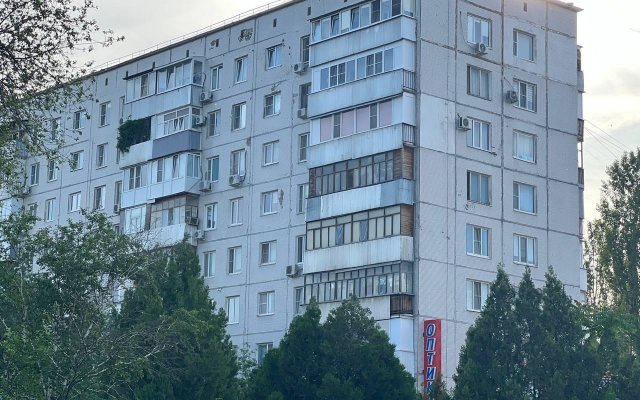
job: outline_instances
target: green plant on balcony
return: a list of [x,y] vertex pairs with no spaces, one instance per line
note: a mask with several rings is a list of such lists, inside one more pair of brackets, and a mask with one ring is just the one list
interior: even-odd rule
[[130,147],[136,144],[150,140],[151,128],[151,117],[125,121],[118,129],[117,147],[119,151],[128,152]]

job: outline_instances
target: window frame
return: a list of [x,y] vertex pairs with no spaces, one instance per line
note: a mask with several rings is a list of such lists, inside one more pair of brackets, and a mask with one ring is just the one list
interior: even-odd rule
[[[514,79],[514,87],[518,97],[518,101],[514,103],[514,107],[528,112],[537,113],[537,106],[538,100],[537,85],[523,80],[518,79]],[[529,102],[528,100],[529,96],[529,90],[533,91],[531,92],[532,101],[532,108],[528,108]],[[521,91],[522,85],[524,85],[526,90],[523,96]],[[524,98],[525,106],[522,106],[521,103]]]
[[39,185],[40,167],[40,162],[35,162],[31,164],[30,163],[29,180],[29,186],[33,187]]
[[[492,205],[492,182],[491,175],[485,174],[475,171],[467,170],[467,201],[479,204],[490,206]],[[478,183],[478,199],[473,199],[471,187],[472,187],[472,179],[477,175]],[[483,191],[483,183],[486,182],[486,188],[484,188],[486,191],[487,202],[482,201],[485,193]]]
[[281,111],[281,92],[278,91],[264,96],[263,118],[266,118],[274,116],[279,115]]
[[[220,157],[216,155],[217,156],[213,156],[206,159],[206,165],[205,180],[209,182],[217,182],[219,181],[220,169]],[[217,160],[217,169],[215,179],[212,179],[214,170],[213,165],[215,160]]]
[[55,220],[55,199],[57,198],[50,198],[45,200],[44,207],[44,213],[43,217],[45,222],[51,222]]
[[247,66],[248,62],[248,57],[246,54],[245,56],[239,57],[234,60],[234,84],[239,84],[248,81],[248,70]]
[[[467,224],[465,230],[465,251],[467,256],[477,257],[487,259],[491,259],[491,246],[492,242],[491,235],[491,228],[471,224]],[[479,241],[479,253],[475,253],[477,238],[476,233],[476,229],[480,232]],[[483,233],[486,232],[486,237],[487,241],[486,246],[483,246],[482,240],[484,239]],[[469,239],[470,238],[469,231],[471,228],[471,237],[472,241],[471,246],[471,253],[469,250],[470,246]],[[487,252],[486,254],[483,254],[483,249],[486,248]]]
[[[476,312],[480,312],[484,309],[489,294],[490,288],[490,283],[488,282],[472,279],[467,279],[467,303],[466,305],[467,311]],[[476,300],[479,300],[479,307],[476,307]],[[480,293],[476,293],[476,290],[479,286]],[[471,299],[469,296],[471,293]]]
[[[72,172],[75,171],[82,170],[84,165],[84,153],[83,149],[78,151],[72,152],[70,154],[70,168]],[[77,160],[73,159],[77,156]]]
[[[275,291],[268,291],[264,292],[258,292],[258,305],[257,316],[269,316],[275,314]],[[264,304],[264,309],[262,308]]]
[[[483,68],[478,67],[474,65],[467,65],[467,94],[471,96],[490,101],[492,100],[492,75],[491,71]],[[478,94],[474,93],[473,89],[472,80],[472,73],[477,73],[478,85]],[[483,92],[483,77],[486,77],[486,84],[487,93],[485,97],[482,92]]]
[[279,162],[279,140],[275,140],[270,142],[264,143],[262,147],[262,166],[268,166],[280,163]]
[[[536,35],[525,31],[514,28],[513,33],[513,56],[517,58],[522,60],[527,61],[534,63],[536,60]],[[522,57],[519,53],[520,47],[519,45],[521,42],[518,35],[521,35],[530,39],[531,39],[531,49],[530,58],[526,57]]]
[[[277,261],[277,241],[273,240],[272,241],[260,242],[260,266],[274,265]],[[264,258],[266,254],[266,259]]]
[[309,195],[309,183],[308,182],[297,185],[297,191],[296,212],[298,214],[306,214],[307,202]]
[[229,200],[230,208],[229,217],[230,215],[230,226],[237,226],[242,225],[242,196],[237,198],[233,198]]
[[[514,129],[513,132],[513,158],[518,160],[532,164],[537,164],[537,139],[538,139],[537,135]],[[532,160],[518,156],[518,148],[519,138],[525,136],[530,136],[533,142],[532,147],[533,151]]]
[[227,271],[228,275],[236,275],[242,273],[242,246],[233,246],[228,248],[228,260]]
[[[68,213],[79,212],[81,209],[81,205],[82,201],[81,197],[81,193],[79,190],[78,192],[70,193],[68,196]],[[77,201],[73,200],[77,198]]]
[[[234,296],[229,296],[225,297],[225,308],[227,319],[227,325],[240,324],[240,298],[239,294]],[[233,302],[233,309],[234,313],[230,313],[230,307]]]
[[107,148],[107,143],[103,143],[96,146],[96,169],[98,169],[103,168],[107,166],[107,154],[106,150]]
[[[298,135],[298,161],[299,163],[306,162],[307,160],[307,154],[309,146],[309,133],[307,132],[308,133],[303,133]],[[304,141],[303,140],[304,137]],[[303,145],[304,142],[304,146]]]
[[217,226],[218,202],[213,202],[215,203],[210,203],[205,205],[205,209],[204,213],[205,219],[205,230],[216,230]]
[[203,252],[203,278],[210,278],[215,277],[216,257],[216,250],[208,251]]
[[102,185],[94,188],[94,200],[93,209],[96,210],[104,210],[106,206],[106,185]]
[[56,181],[58,178],[58,168],[55,162],[55,160],[49,160],[47,164],[47,181],[49,182]]
[[[522,213],[532,215],[537,215],[538,211],[537,198],[537,186],[520,182],[514,181],[513,184],[513,210]],[[532,205],[533,211],[529,211],[521,208],[521,202],[520,200],[522,197],[520,189],[521,186],[526,186],[532,188],[532,196],[533,194]]]
[[243,102],[232,105],[232,121],[231,130],[234,131],[240,130],[246,128],[246,120],[247,102]]
[[282,43],[269,47],[265,51],[265,70],[268,70],[282,66],[283,63],[284,47]]
[[[211,83],[210,90],[212,91],[216,91],[221,89],[220,85],[220,81],[221,75],[223,68],[223,64],[217,64],[219,65],[212,66],[210,69]],[[214,76],[216,77],[214,80]],[[214,73],[215,70],[215,75]]]
[[[488,48],[492,48],[492,20],[488,18],[482,17],[468,12],[467,17],[467,42],[474,45],[480,43],[484,43]],[[479,41],[476,35],[475,24],[479,22],[481,25],[481,32],[482,30],[482,24],[487,22],[487,41],[486,44],[483,40],[482,31],[480,34],[481,36]],[[471,25],[471,22],[473,22],[474,29],[470,29]]]
[[[278,213],[277,205],[279,205],[278,192],[277,188],[276,190],[267,191],[261,193],[261,215],[270,215]],[[267,203],[267,200],[270,198],[271,201]],[[269,207],[266,206],[269,205]]]
[[221,135],[220,134],[221,109],[217,109],[208,113],[208,124],[207,137],[212,137]]
[[[513,236],[513,260],[514,264],[536,267],[538,263],[537,248],[537,238],[520,234],[514,233]],[[523,238],[525,241],[525,261],[522,260],[522,242]],[[531,243],[532,256],[533,260],[532,262],[529,262],[529,243]]]
[[[467,132],[467,147],[487,152],[491,152],[492,148],[492,136],[491,138],[492,128],[491,123],[481,120],[473,118],[469,118],[471,128]],[[476,125],[478,128],[478,139],[479,145],[477,146],[475,145],[476,141]],[[482,139],[486,139],[487,148],[484,148],[483,145],[486,141]],[[484,138],[485,132],[484,127],[486,127],[486,138]]]
[[99,127],[101,127],[108,126],[110,123],[110,119],[111,103],[112,102],[108,101],[107,102],[101,103],[99,107]]

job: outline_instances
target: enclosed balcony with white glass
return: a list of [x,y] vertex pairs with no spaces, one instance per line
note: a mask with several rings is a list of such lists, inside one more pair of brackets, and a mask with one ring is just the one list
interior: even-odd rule
[[169,110],[191,105],[199,105],[205,77],[203,70],[204,57],[193,57],[162,66],[156,66],[149,70],[130,75],[125,78],[126,82],[125,113],[133,119],[141,118],[153,114],[158,110]]
[[377,46],[382,43],[389,43],[404,39],[416,42],[415,0],[378,0],[363,3],[340,10],[312,21],[312,31],[310,51],[312,66],[325,63],[333,59],[339,58],[358,53]]
[[353,159],[415,145],[415,96],[408,94],[404,95],[355,107],[351,106],[330,114],[311,120],[308,153],[308,162],[310,167],[317,167],[345,160]]
[[415,44],[406,40],[389,44],[349,57],[316,66],[312,70],[312,81],[311,92],[308,100],[307,113],[310,118],[319,116],[339,110],[353,105],[364,104],[377,100],[401,95],[406,92],[414,94],[416,87],[415,72]]
[[182,193],[200,194],[200,185],[202,178],[201,155],[197,153],[183,153],[161,158],[145,163],[126,168],[123,172],[123,178],[122,209],[151,202],[155,199],[167,197]]
[[201,129],[206,123],[206,118],[202,114],[202,110],[197,107],[184,107],[155,116],[156,126],[153,135],[153,143],[152,158],[157,158],[166,156],[174,153],[188,151],[197,151],[201,150]]

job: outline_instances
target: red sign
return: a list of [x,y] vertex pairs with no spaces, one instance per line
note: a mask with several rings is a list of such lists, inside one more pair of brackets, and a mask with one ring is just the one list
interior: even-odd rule
[[442,355],[441,348],[441,320],[425,320],[424,325],[423,338],[424,336],[424,387],[426,392],[428,393],[431,386],[436,379],[437,375],[442,373],[441,366],[441,359]]

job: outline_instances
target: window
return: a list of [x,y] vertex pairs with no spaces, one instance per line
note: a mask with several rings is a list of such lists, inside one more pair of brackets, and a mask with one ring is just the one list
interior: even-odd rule
[[467,280],[467,310],[480,312],[486,303],[488,297],[490,284],[486,282],[477,281],[471,280]]
[[180,156],[178,155],[174,155],[171,160],[172,166],[172,179],[175,179],[180,177],[181,176],[180,167]]
[[210,72],[211,82],[211,90],[216,90],[220,89],[220,81],[222,70],[222,65],[218,65],[211,68],[211,74]]
[[228,324],[235,324],[239,323],[240,303],[240,296],[230,296],[225,299],[226,307],[226,312],[228,320]]
[[217,203],[211,203],[213,204],[209,204],[205,205],[205,217],[206,215],[205,228],[208,229],[215,229],[217,225]]
[[47,164],[47,177],[48,181],[53,181],[57,180],[57,175],[58,169],[54,160],[49,160]]
[[518,95],[518,101],[515,106],[529,111],[536,112],[537,110],[537,89],[536,85],[522,81],[514,80],[515,89]]
[[491,21],[474,15],[469,14],[468,17],[467,40],[468,42],[473,44],[482,43],[489,47],[491,46]]
[[137,165],[128,169],[128,175],[129,181],[128,186],[128,190],[131,190],[142,187],[142,165]]
[[242,198],[236,198],[230,200],[230,225],[238,225],[242,224],[241,212],[241,208]]
[[105,208],[106,190],[106,186],[99,186],[94,189],[94,205],[93,209],[96,210],[102,210]]
[[30,216],[35,217],[37,217],[37,203],[32,203],[27,206],[27,212]]
[[274,314],[275,304],[275,291],[270,291],[268,292],[258,293],[258,315],[267,315]]
[[266,50],[266,69],[277,67],[282,65],[282,61],[283,45],[277,45],[272,47],[271,47]]
[[231,274],[239,273],[242,269],[241,256],[241,247],[232,247],[228,249],[228,273]]
[[261,198],[262,199],[261,204],[261,212],[263,215],[275,213],[277,212],[278,198],[278,191],[276,190],[262,193]]
[[235,68],[234,83],[238,83],[243,82],[247,80],[247,56],[245,56],[235,60]]
[[141,206],[133,208],[129,208],[125,210],[124,221],[124,226],[123,233],[127,234],[131,234],[141,232],[144,230],[146,221],[146,206]]
[[187,154],[187,177],[200,178],[201,162],[201,156],[198,154]]
[[209,128],[207,134],[211,137],[219,134],[220,125],[221,111],[220,109],[219,109],[209,113]]
[[309,56],[309,51],[310,37],[311,36],[307,35],[301,38],[301,62],[308,64],[310,59]]
[[295,293],[294,294],[294,315],[298,315],[302,313],[302,306],[304,302],[304,288],[302,287],[298,287],[294,289]]
[[471,129],[467,131],[467,146],[470,147],[486,151],[490,151],[491,147],[490,132],[490,124],[487,122],[471,119]]
[[40,163],[34,163],[30,165],[29,184],[30,186],[34,186],[39,184]]
[[49,222],[54,220],[55,215],[54,217],[55,198],[53,198],[45,200],[45,202],[44,217],[45,221]]
[[296,237],[296,264],[303,264],[304,262],[304,255],[306,246],[305,245],[305,241],[306,237],[305,235],[301,235]]
[[519,58],[530,61],[534,61],[535,47],[535,36],[518,30],[514,30],[513,37],[513,55]]
[[278,92],[265,96],[264,101],[264,117],[276,115],[280,113],[281,103],[281,94]]
[[514,234],[513,241],[513,262],[533,266],[537,265],[536,242],[535,238]]
[[203,255],[203,273],[204,277],[213,277],[215,274],[215,260],[216,252],[214,251],[210,251],[208,252],[204,252]]
[[246,153],[244,149],[240,150],[236,150],[231,153],[230,162],[230,175],[238,175],[243,176],[245,175],[246,157]]
[[216,156],[207,159],[207,166],[205,179],[209,181],[215,182],[218,181],[219,177],[219,158],[220,157]]
[[68,202],[68,212],[75,212],[80,210],[81,204],[81,194],[80,192],[76,192],[69,195]]
[[392,125],[392,100],[382,102],[373,104],[355,109],[348,110],[325,117],[320,120],[320,141],[323,142],[335,138],[349,136],[353,134]]
[[70,154],[70,166],[72,171],[79,170],[83,168],[83,151],[78,151]]
[[514,131],[513,140],[513,157],[520,160],[529,162],[536,163],[537,141],[535,135],[530,134],[518,131]]
[[490,205],[491,201],[491,177],[487,175],[471,171],[467,171],[467,200],[473,202],[482,203],[480,204]]
[[73,113],[73,128],[74,130],[78,130],[84,128],[86,120],[86,114],[84,110],[80,110]]
[[62,129],[61,122],[61,118],[55,118],[50,121],[50,140],[52,141],[56,141],[60,135]]
[[298,143],[299,147],[298,161],[303,162],[307,161],[307,150],[309,146],[309,135],[308,133],[304,133],[299,135]]
[[118,206],[118,209],[121,203],[122,183],[122,181],[117,181],[115,182],[114,195],[114,205]]
[[473,96],[478,97],[485,99],[490,99],[491,72],[474,66],[468,66],[468,94]]
[[299,88],[300,105],[300,109],[306,109],[308,106],[308,97],[311,91],[311,83],[305,83],[307,84],[300,85]]
[[263,165],[265,166],[277,163],[279,162],[279,141],[276,141],[263,144]]
[[267,242],[260,243],[260,264],[263,265],[275,264],[277,255],[276,241],[271,241]]
[[257,362],[258,366],[262,365],[262,364],[267,353],[269,351],[273,348],[273,343],[259,343],[261,344],[257,344]]
[[513,204],[514,210],[522,212],[535,214],[537,212],[536,199],[536,190],[535,186],[530,185],[516,182],[514,182],[513,187]]
[[201,111],[199,108],[187,107],[164,114],[162,118],[158,118],[159,131],[165,136],[169,135],[190,129],[196,125],[195,122],[201,116]]
[[[151,73],[146,73],[139,76],[127,80],[127,87],[126,98],[127,102],[128,102],[144,97],[154,93],[150,92],[150,85]],[[156,87],[154,83],[151,87],[152,88]]]
[[470,225],[466,225],[466,251],[468,255],[486,257],[490,257],[490,231],[488,228]]
[[413,220],[413,208],[404,206],[394,206],[385,208],[371,210],[307,223],[307,236],[306,240],[307,250],[311,250],[379,239],[401,235],[412,235],[411,230],[404,224],[401,231],[401,220],[408,221]]
[[99,109],[100,111],[100,121],[99,119],[100,126],[105,126],[109,124],[110,122],[110,112],[111,106],[110,102],[106,102],[101,104]]
[[306,212],[306,208],[308,195],[309,191],[309,187],[308,182],[304,184],[298,185],[297,196],[297,213],[301,214]]
[[242,103],[233,105],[232,110],[232,130],[237,130],[245,128],[246,118],[246,103]]
[[96,153],[96,167],[99,168],[106,166],[106,144],[101,144],[97,146]]

